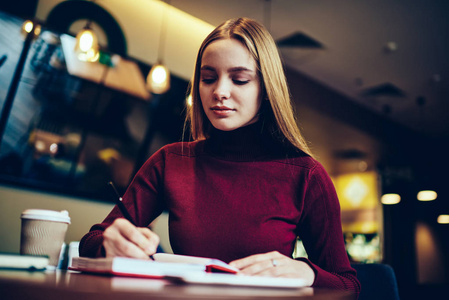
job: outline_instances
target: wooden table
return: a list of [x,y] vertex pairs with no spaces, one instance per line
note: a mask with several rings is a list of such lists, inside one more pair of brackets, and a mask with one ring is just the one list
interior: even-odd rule
[[355,299],[353,293],[342,291],[306,288],[296,289],[282,289],[216,286],[175,284],[164,280],[123,277],[114,277],[93,275],[67,271],[35,272],[0,270],[0,298],[4,300],[15,299],[69,300],[74,299],[93,300],[106,299],[111,300],[124,299],[128,300],[143,299],[167,300],[174,299],[210,299],[214,300],[221,299],[259,299],[263,300],[306,299],[321,300]]

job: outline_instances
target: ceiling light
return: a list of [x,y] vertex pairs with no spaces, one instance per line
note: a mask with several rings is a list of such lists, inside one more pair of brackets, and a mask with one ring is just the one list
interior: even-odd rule
[[97,37],[93,30],[90,27],[89,21],[84,28],[77,34],[76,39],[75,51],[79,60],[93,62],[98,60],[99,56],[99,49]]
[[437,194],[435,191],[431,190],[423,190],[419,192],[418,191],[417,198],[420,201],[432,201],[436,199],[437,198]]
[[400,202],[401,198],[399,194],[391,193],[387,194],[384,194],[381,198],[381,203],[387,205],[391,205],[396,204]]
[[449,224],[449,215],[445,214],[441,214],[443,215],[439,215],[437,219],[437,222],[440,224]]
[[26,20],[22,25],[21,31],[23,36],[25,37],[30,33],[33,31],[34,35],[33,38],[35,38],[40,35],[41,30],[41,26],[37,23],[30,20]]
[[146,83],[148,88],[152,93],[157,94],[164,94],[169,90],[170,86],[170,73],[168,69],[162,62],[162,55],[163,53],[166,29],[166,16],[167,10],[171,7],[166,3],[164,14],[162,18],[162,24],[161,28],[159,45],[158,56],[158,61],[151,69],[147,77]]
[[390,41],[391,42],[387,42],[385,46],[385,51],[390,53],[393,52],[397,51],[398,47],[396,42]]
[[167,92],[170,87],[170,75],[169,71],[166,66],[160,63],[156,63],[151,69],[147,77],[147,85],[150,91],[155,94],[162,94],[166,92]]

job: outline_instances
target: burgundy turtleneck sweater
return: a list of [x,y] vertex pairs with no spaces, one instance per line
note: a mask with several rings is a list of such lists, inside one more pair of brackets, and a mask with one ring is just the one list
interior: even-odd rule
[[[139,227],[146,227],[165,209],[169,214],[169,235],[173,253],[217,258],[227,262],[252,255],[276,250],[285,255],[292,256],[297,236],[302,240],[309,258],[304,259],[312,268],[317,276],[312,286],[351,290],[358,293],[360,288],[355,272],[351,267],[345,250],[341,226],[339,202],[331,180],[322,165],[308,155],[289,150],[262,132],[260,124],[256,123],[230,132],[214,131],[209,139],[200,141],[167,145],[151,156],[138,173],[124,195],[123,201]],[[102,245],[102,232],[114,219],[122,216],[116,206],[102,223],[94,225],[80,242],[80,255],[93,257],[105,255]]]

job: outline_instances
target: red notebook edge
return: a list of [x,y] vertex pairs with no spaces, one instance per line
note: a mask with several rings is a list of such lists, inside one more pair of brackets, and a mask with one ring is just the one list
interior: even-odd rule
[[209,264],[211,265],[206,265],[206,272],[211,273],[227,273],[236,274],[237,272],[237,271],[230,269],[224,266],[213,264]]

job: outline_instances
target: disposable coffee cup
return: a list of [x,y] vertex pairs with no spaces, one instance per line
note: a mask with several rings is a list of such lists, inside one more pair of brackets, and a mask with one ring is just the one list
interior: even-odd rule
[[25,255],[45,255],[49,257],[49,264],[46,269],[55,269],[58,265],[61,251],[65,238],[66,232],[70,223],[70,218],[67,211],[58,211],[38,209],[28,209],[22,212],[21,217],[22,222],[21,227],[20,254]]

